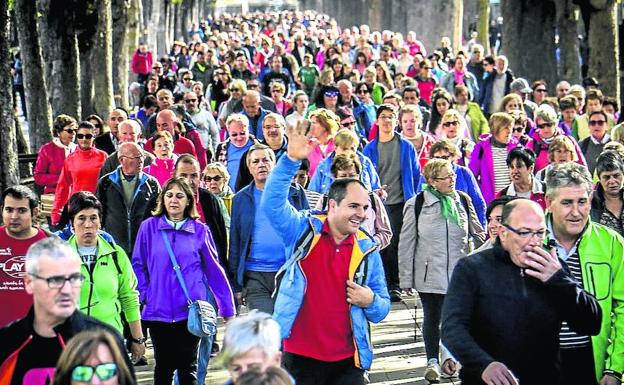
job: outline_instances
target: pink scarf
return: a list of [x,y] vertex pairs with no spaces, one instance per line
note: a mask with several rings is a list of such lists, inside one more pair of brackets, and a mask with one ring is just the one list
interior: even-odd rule
[[456,70],[453,71],[455,83],[457,85],[464,85],[464,72],[459,72]]

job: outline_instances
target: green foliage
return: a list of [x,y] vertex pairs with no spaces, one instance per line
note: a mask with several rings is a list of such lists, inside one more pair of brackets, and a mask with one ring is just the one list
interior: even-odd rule
[[13,11],[15,6],[15,0],[9,0],[8,3],[8,9],[9,11]]
[[180,5],[185,1],[183,0],[170,0],[171,3],[175,5]]

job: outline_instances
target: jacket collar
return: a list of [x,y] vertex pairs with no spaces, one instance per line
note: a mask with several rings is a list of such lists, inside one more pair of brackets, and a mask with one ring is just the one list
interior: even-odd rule
[[[167,222],[165,218],[165,214],[163,214],[158,217],[157,229],[160,230],[174,230],[172,226],[168,223]],[[190,217],[183,225],[178,231],[182,231],[190,233],[195,233],[195,226],[193,225],[194,219],[193,221]]]

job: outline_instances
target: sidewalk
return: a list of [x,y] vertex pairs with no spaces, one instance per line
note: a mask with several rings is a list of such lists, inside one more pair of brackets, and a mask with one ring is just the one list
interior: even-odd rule
[[[373,325],[372,330],[372,336],[375,356],[370,373],[371,384],[390,385],[406,384],[425,385],[429,383],[422,376],[426,366],[426,359],[420,326],[422,322],[422,309],[418,308],[417,315],[418,324],[417,341],[414,340],[415,325],[414,320],[414,297],[404,297],[404,303],[392,303],[392,310],[386,319],[379,324]],[[149,366],[137,368],[137,377],[140,385],[152,385],[152,372],[154,363],[152,351],[148,349]],[[215,367],[211,363],[205,385],[222,385],[227,378],[227,371]],[[224,328],[220,327],[218,337],[220,346]],[[460,383],[456,377],[453,381],[444,380],[440,383]]]

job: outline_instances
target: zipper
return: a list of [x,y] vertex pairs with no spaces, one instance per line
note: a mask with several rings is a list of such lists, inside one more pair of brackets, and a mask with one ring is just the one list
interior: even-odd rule
[[87,315],[90,315],[92,306],[91,303],[93,292],[94,287],[93,276],[93,271],[94,271],[97,264],[97,256],[94,262],[94,264],[93,269],[89,269],[87,266],[87,270],[89,274],[89,293],[87,305],[86,310],[87,308]]
[[592,266],[590,264],[589,268],[591,285],[592,289],[592,293],[595,297],[597,295],[596,290],[594,276],[594,270]]
[[446,257],[446,267],[447,281],[447,285],[450,281],[450,273],[449,275],[450,260],[449,239],[449,232],[448,219],[445,220],[446,230],[446,249],[447,253]]
[[425,272],[423,280],[423,282],[426,282],[428,273],[428,261],[426,261],[425,264]]

